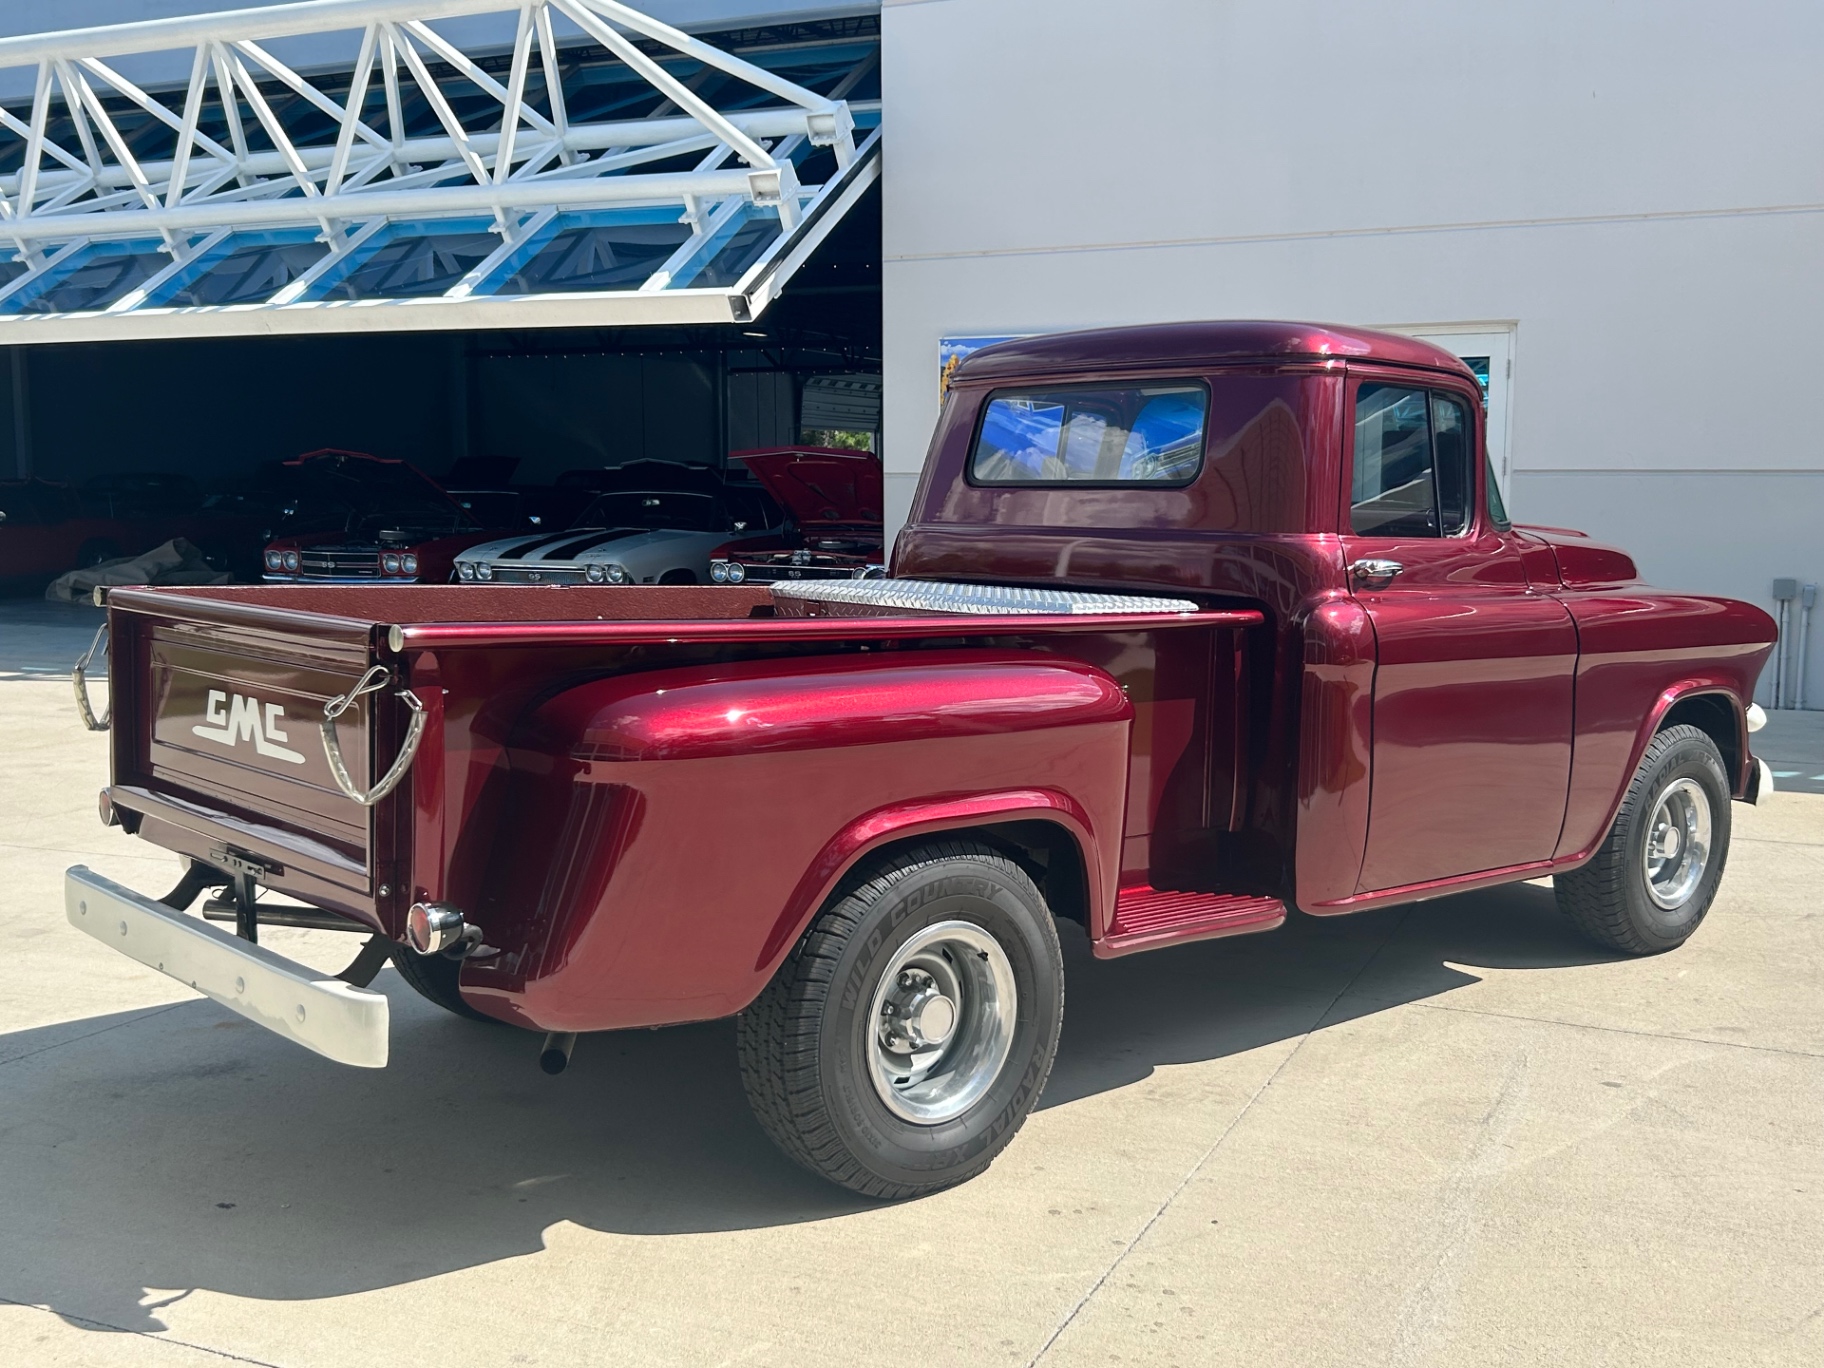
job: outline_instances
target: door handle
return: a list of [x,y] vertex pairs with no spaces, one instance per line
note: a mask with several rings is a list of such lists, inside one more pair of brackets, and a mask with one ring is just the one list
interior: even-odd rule
[[1388,559],[1367,558],[1354,561],[1350,566],[1350,573],[1357,583],[1366,587],[1384,587],[1403,571],[1402,563]]

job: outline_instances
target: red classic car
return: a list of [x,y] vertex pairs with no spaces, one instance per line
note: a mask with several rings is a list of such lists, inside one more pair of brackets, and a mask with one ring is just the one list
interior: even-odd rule
[[712,582],[726,584],[765,584],[789,580],[858,578],[883,573],[883,483],[880,457],[855,449],[796,446],[731,452],[730,460],[741,461],[791,518],[779,537],[711,561],[709,573]]
[[[540,1062],[559,1071],[580,1033],[734,1017],[742,1080],[764,1130],[807,1169],[874,1197],[923,1194],[978,1174],[1012,1138],[1044,1088],[1060,1036],[1064,973],[1056,920],[1077,922],[1095,956],[1110,957],[1549,875],[1570,922],[1613,952],[1651,955],[1681,945],[1711,911],[1729,850],[1732,799],[1755,801],[1772,783],[1750,746],[1752,688],[1776,637],[1768,614],[1743,602],[1644,586],[1628,556],[1580,537],[1513,525],[1487,463],[1478,383],[1460,360],[1420,341],[1346,328],[1258,322],[1175,325],[1027,339],[978,350],[957,367],[889,579],[679,587],[328,586],[117,590],[110,599],[115,735],[102,816],[191,861],[180,885],[158,901],[76,866],[65,878],[69,922],[291,1040],[351,1065],[385,1064],[388,999],[361,987],[389,957],[412,988],[449,1011],[543,1033]],[[286,918],[370,938],[337,981],[246,942]],[[209,886],[241,938],[182,913]]]
[[138,555],[174,538],[186,538],[204,551],[212,563],[229,569],[235,561],[234,548],[249,535],[247,523],[209,508],[200,489],[188,477],[161,472],[126,472],[95,477],[78,487],[40,479],[0,481],[0,582],[17,586],[40,585],[62,573],[121,557]]
[[288,524],[323,530],[301,531],[274,538],[263,551],[263,579],[270,583],[358,583],[378,581],[444,583],[452,579],[457,554],[511,530],[483,525],[452,496],[408,463],[351,451],[324,448],[284,463],[281,482],[287,496],[281,513]]

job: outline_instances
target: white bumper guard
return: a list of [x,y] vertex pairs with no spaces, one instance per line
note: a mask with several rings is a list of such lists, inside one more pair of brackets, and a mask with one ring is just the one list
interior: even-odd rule
[[66,915],[71,924],[116,950],[191,987],[259,1025],[332,1060],[357,1067],[383,1068],[388,1060],[389,1016],[387,999],[290,960],[115,883],[78,864],[66,872]]

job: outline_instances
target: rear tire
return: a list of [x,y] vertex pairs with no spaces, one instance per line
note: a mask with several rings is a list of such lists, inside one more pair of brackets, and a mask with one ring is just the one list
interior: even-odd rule
[[441,955],[421,955],[406,945],[396,944],[392,948],[393,963],[401,978],[423,997],[447,1011],[467,1019],[497,1023],[497,1019],[479,1012],[462,1000],[458,987],[460,962]]
[[1680,946],[1701,924],[1714,898],[1726,862],[1731,828],[1730,791],[1723,759],[1714,741],[1698,728],[1680,724],[1657,733],[1646,750],[1607,838],[1587,866],[1553,879],[1558,905],[1584,935],[1603,946],[1638,956],[1658,953]]
[[1006,855],[975,841],[951,839],[922,846],[861,870],[827,905],[754,1004],[737,1019],[742,1080],[760,1125],[787,1154],[813,1173],[872,1198],[909,1198],[952,1186],[981,1173],[1012,1138],[1037,1100],[1054,1061],[1062,1018],[1063,974],[1059,943],[1049,910],[1030,878]]

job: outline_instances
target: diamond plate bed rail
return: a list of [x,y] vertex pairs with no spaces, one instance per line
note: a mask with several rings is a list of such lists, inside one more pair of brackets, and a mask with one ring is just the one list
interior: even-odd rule
[[1066,588],[1038,588],[912,580],[879,579],[852,581],[793,581],[770,585],[778,611],[785,616],[809,616],[813,604],[837,608],[839,615],[873,615],[881,612],[980,615],[1098,615],[1144,613],[1177,614],[1199,612],[1199,604],[1185,599],[1090,592]]

